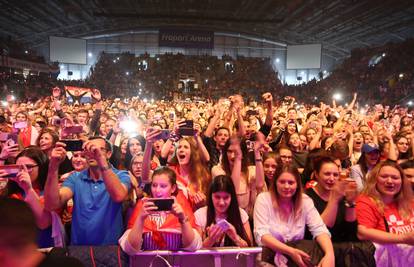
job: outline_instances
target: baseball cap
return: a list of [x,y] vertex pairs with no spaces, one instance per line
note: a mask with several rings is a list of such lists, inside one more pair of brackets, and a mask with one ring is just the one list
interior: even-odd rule
[[365,144],[363,145],[361,150],[363,154],[364,153],[379,152],[380,152],[380,151],[377,145],[372,143],[368,144]]

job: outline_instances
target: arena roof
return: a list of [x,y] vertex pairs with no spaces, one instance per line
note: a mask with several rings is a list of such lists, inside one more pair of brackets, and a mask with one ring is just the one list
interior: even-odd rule
[[211,30],[218,32],[237,33],[287,44],[322,43],[324,53],[336,58],[348,57],[352,48],[386,44],[390,41],[398,42],[414,36],[414,0],[384,0],[380,1],[342,0],[205,0],[116,0],[50,0],[38,1],[22,0],[18,1],[0,0],[0,33],[4,36],[10,36],[14,39],[24,41],[30,48],[48,44],[48,36],[83,37],[114,33],[122,31],[153,30],[164,27],[175,27]]

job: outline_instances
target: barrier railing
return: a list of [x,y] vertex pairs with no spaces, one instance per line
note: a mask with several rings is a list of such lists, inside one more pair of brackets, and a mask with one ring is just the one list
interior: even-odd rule
[[198,250],[194,252],[178,251],[164,251],[164,250],[140,252],[134,256],[130,257],[130,267],[148,266],[151,267],[213,267],[211,266],[218,267],[234,266],[241,267],[254,267],[257,254],[261,253],[262,248],[258,247],[244,248],[226,248],[206,249]]

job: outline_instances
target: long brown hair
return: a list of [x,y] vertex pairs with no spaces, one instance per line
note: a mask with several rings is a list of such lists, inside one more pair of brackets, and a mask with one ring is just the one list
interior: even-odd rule
[[410,182],[409,180],[404,178],[404,174],[402,168],[394,162],[390,161],[385,161],[379,163],[369,174],[367,179],[366,184],[362,192],[364,194],[371,198],[377,205],[380,212],[382,215],[384,212],[384,207],[385,205],[383,201],[380,193],[377,189],[377,180],[380,172],[383,167],[391,167],[397,170],[400,174],[402,181],[402,186],[400,192],[398,192],[394,198],[394,200],[397,204],[399,213],[403,218],[408,218],[412,214],[413,194]]
[[[191,183],[195,183],[198,187],[198,191],[202,191],[206,195],[211,181],[211,176],[205,165],[202,163],[199,150],[197,145],[193,137],[184,137],[179,140],[178,143],[185,141],[189,142],[191,154],[190,152],[189,169],[189,179]],[[176,156],[174,156],[173,162],[178,162]]]
[[295,180],[297,184],[297,188],[292,198],[294,218],[296,219],[301,214],[302,208],[301,210],[302,203],[303,191],[301,183],[301,178],[297,168],[294,167],[290,165],[280,164],[279,166],[278,164],[275,174],[275,178],[272,183],[270,190],[270,192],[274,201],[275,207],[279,207],[279,195],[277,189],[277,182],[281,175],[285,173],[288,173],[294,176]]

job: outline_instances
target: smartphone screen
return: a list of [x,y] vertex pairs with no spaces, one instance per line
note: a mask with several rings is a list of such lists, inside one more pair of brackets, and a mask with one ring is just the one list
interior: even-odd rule
[[66,151],[82,151],[83,149],[83,141],[81,140],[61,140],[59,141],[66,144],[66,148],[65,146]]
[[157,205],[157,211],[170,211],[172,208],[173,202],[174,204],[174,199],[170,198],[166,198],[168,199],[147,199],[152,202],[153,202],[156,207]]
[[3,176],[2,178],[15,178],[20,170],[21,166],[19,165],[15,165],[15,164],[13,165],[4,165],[0,166],[0,170],[3,170],[7,172],[8,173],[7,176]]

